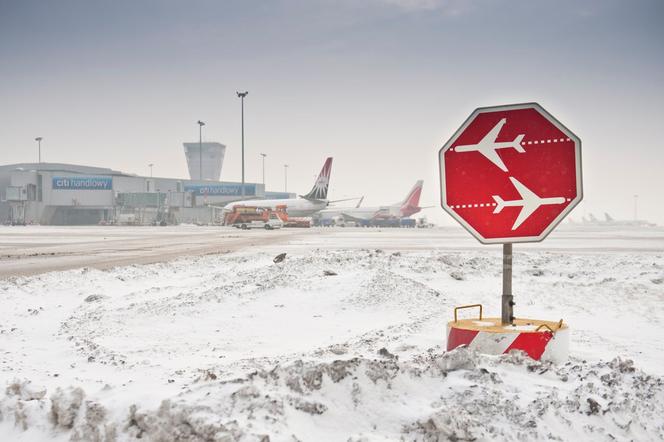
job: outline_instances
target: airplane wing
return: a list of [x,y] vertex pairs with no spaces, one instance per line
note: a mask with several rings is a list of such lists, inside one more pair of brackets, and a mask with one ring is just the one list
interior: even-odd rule
[[485,148],[481,148],[479,152],[496,165],[503,171],[507,171],[507,168],[498,154],[496,149],[492,147]]
[[328,203],[331,204],[335,203],[340,202],[350,201],[357,200],[357,198],[348,198],[344,199],[334,200],[329,200]]
[[509,177],[517,191],[521,196],[523,204],[522,208],[517,217],[511,230],[515,230],[530,216],[540,207],[539,197],[525,186],[513,177]]
[[498,136],[502,128],[506,123],[506,118],[503,118],[488,132],[478,144],[482,145],[485,144],[491,144],[495,143]]
[[526,201],[536,201],[540,199],[538,195],[537,195],[520,182],[514,177],[510,177],[510,180],[523,200]]
[[345,212],[341,212],[341,216],[347,221],[352,221],[356,222],[367,221],[373,218],[373,216],[366,217],[350,214]]
[[522,207],[521,211],[517,217],[511,230],[515,230],[533,213],[541,206],[537,203],[525,203]]

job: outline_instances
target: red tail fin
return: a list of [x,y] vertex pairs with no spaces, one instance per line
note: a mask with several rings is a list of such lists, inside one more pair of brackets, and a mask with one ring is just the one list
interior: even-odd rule
[[414,214],[419,212],[421,209],[419,205],[423,184],[423,180],[418,180],[407,196],[402,202],[400,206],[400,215],[403,217],[407,217]]

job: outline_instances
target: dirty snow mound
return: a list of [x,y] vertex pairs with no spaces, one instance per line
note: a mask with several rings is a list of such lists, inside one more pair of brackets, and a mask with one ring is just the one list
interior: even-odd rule
[[432,441],[443,440],[524,440],[543,439],[566,440],[655,440],[664,438],[664,378],[646,374],[634,367],[632,361],[617,358],[609,362],[573,361],[561,366],[533,361],[519,353],[496,357],[486,357],[462,348],[450,352],[429,351],[403,363],[386,351],[381,358],[353,358],[323,363],[300,360],[247,374],[237,378],[225,378],[214,375],[199,378],[188,390],[152,409],[131,405],[120,420],[110,420],[101,404],[87,398],[81,389],[57,390],[50,396],[26,383],[16,382],[9,386],[0,404],[1,416],[17,425],[37,424],[56,435],[68,435],[70,440],[135,440],[186,441],[327,440],[374,440],[378,438]]

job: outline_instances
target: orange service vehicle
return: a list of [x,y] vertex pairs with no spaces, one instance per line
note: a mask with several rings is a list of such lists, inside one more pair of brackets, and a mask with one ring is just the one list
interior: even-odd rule
[[276,217],[282,222],[284,227],[299,227],[304,228],[311,227],[311,218],[297,218],[289,217],[286,210],[286,205],[279,205],[273,210],[255,206],[247,206],[239,204],[234,206],[231,211],[226,213],[224,219],[224,225],[240,227],[244,226],[249,227],[254,227],[259,223],[266,223],[272,218]]
[[275,212],[279,218],[283,221],[284,227],[307,228],[311,227],[311,217],[289,217],[287,213],[287,205],[277,205],[275,208]]

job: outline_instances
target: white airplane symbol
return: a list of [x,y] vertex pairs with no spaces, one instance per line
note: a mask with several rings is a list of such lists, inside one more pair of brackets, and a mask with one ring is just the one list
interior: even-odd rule
[[509,171],[496,151],[497,149],[512,148],[516,150],[520,153],[524,153],[525,151],[521,144],[525,134],[520,134],[512,142],[495,142],[502,128],[506,123],[506,118],[503,118],[489,131],[479,143],[472,145],[460,145],[455,147],[456,152],[467,152],[476,151],[482,154],[502,170],[506,172]]
[[517,217],[511,230],[515,230],[531,215],[542,205],[562,204],[566,202],[566,198],[560,197],[541,198],[513,177],[509,178],[520,195],[522,199],[518,200],[504,201],[500,196],[494,195],[492,196],[497,204],[493,212],[495,214],[501,212],[504,207],[523,207]]

